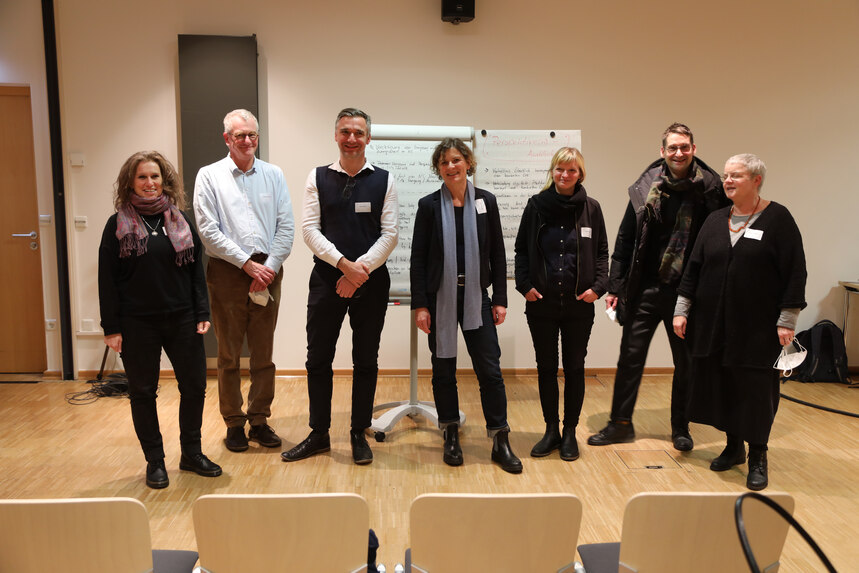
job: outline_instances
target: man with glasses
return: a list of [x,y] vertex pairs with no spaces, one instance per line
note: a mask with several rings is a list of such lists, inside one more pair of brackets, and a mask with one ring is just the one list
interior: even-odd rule
[[[218,382],[220,410],[227,427],[225,443],[229,450],[238,452],[248,450],[250,440],[270,448],[281,447],[281,440],[268,424],[275,388],[275,366],[272,359],[274,335],[281,293],[282,264],[291,252],[294,234],[294,223],[290,198],[282,169],[255,157],[259,136],[259,123],[250,111],[240,109],[229,112],[224,119],[224,140],[229,150],[228,157],[199,169],[194,192],[194,210],[200,237],[210,258],[207,269],[207,280],[211,301],[212,320],[218,342]],[[246,410],[243,410],[240,369],[240,358],[245,335],[250,353],[250,385]],[[246,421],[251,425],[246,437],[244,428]]]
[[339,113],[335,122],[335,140],[339,149],[339,161],[311,170],[306,183],[302,230],[304,241],[314,254],[314,265],[309,282],[307,325],[308,354],[306,363],[309,400],[309,424],[311,431],[307,438],[281,456],[285,462],[297,461],[330,450],[331,403],[333,390],[333,362],[343,318],[348,313],[352,330],[352,351],[353,369],[350,438],[353,461],[360,465],[372,463],[373,455],[364,435],[371,423],[378,368],[378,350],[387,307],[390,282],[386,261],[396,245],[398,236],[398,205],[393,175],[366,162],[365,149],[370,140],[371,118],[363,111],[348,107]]
[[620,226],[612,256],[606,307],[616,312],[618,321],[623,327],[618,364],[615,378],[610,419],[606,427],[588,439],[588,444],[598,446],[634,441],[635,437],[632,416],[650,344],[660,322],[666,330],[674,364],[671,400],[671,422],[673,447],[681,452],[694,448],[685,411],[690,361],[685,343],[673,331],[672,320],[679,282],[701,225],[710,213],[728,204],[718,174],[695,156],[696,148],[691,130],[683,124],[673,123],[663,133],[660,159],[650,164],[629,190],[630,201]]

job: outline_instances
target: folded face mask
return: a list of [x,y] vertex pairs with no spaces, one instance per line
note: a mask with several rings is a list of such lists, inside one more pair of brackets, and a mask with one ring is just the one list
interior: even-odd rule
[[800,365],[805,359],[807,355],[807,351],[795,338],[791,343],[783,347],[773,367],[778,370],[783,371],[784,377],[789,377],[793,369]]
[[274,300],[270,294],[267,288],[261,291],[249,292],[249,297],[251,301],[258,305],[262,306],[266,306],[270,300]]

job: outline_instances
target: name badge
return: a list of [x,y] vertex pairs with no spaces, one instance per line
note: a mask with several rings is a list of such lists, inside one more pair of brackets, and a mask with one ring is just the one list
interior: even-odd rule
[[475,200],[475,204],[476,212],[479,214],[485,214],[487,211],[484,199],[480,198]]
[[371,202],[355,202],[355,213],[371,213]]
[[585,238],[591,238],[592,236],[592,228],[588,227],[582,227],[581,230],[581,236]]
[[763,234],[763,230],[747,228],[745,231],[744,236],[745,238],[757,240],[761,241]]

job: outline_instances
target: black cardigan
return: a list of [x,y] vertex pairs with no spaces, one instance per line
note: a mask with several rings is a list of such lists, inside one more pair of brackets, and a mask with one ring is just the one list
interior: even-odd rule
[[[576,261],[576,297],[591,288],[600,298],[607,291],[609,259],[607,237],[604,220],[599,203],[588,195],[582,186],[575,193],[584,193],[585,201],[581,208],[576,209],[575,219],[571,218],[570,224],[575,223],[578,247]],[[525,296],[533,287],[542,294],[546,293],[547,274],[545,257],[540,248],[540,234],[547,225],[545,214],[540,213],[536,200],[539,194],[531,196],[524,210],[515,242],[515,271],[516,289]],[[591,228],[590,238],[582,236],[581,228]],[[553,186],[539,193],[556,193]]]
[[[710,356],[722,351],[723,365],[771,368],[781,350],[777,334],[777,324],[782,308],[805,308],[806,267],[801,235],[793,218],[784,206],[772,201],[732,248],[728,228],[730,207],[711,213],[702,227],[677,292],[692,300],[687,335],[690,350],[695,357]],[[760,239],[749,238],[749,230],[762,232]]]
[[202,262],[202,245],[193,225],[189,222],[194,244],[194,261],[177,267],[175,260],[176,253],[168,237],[162,233],[149,237],[147,252],[139,257],[135,252],[124,258],[119,258],[119,242],[116,236],[117,213],[106,222],[99,250],[98,280],[101,323],[105,335],[121,333],[122,327],[121,316],[154,316],[183,311],[193,312],[196,322],[208,321],[210,312],[207,287]]
[[[430,307],[430,298],[437,293],[441,283],[444,253],[442,238],[441,203],[441,189],[420,199],[414,223],[410,265],[411,309]],[[499,211],[495,196],[487,191],[475,187],[475,201],[483,200],[486,207],[486,213],[476,213],[476,220],[479,250],[480,268],[480,285],[483,290],[492,287],[492,305],[507,307],[506,257]]]

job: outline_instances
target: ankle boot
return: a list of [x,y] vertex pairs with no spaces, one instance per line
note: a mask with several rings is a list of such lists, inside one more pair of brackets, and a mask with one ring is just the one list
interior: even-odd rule
[[579,450],[575,434],[575,428],[569,428],[565,426],[563,432],[563,434],[560,445],[560,458],[565,461],[573,461],[579,458]]
[[727,435],[727,444],[723,451],[717,457],[713,459],[710,465],[710,470],[717,472],[725,471],[736,465],[744,464],[746,457],[746,452],[743,440],[736,436]]
[[748,489],[755,491],[759,491],[765,489],[768,485],[767,451],[765,446],[750,446],[748,461],[749,471],[746,484]]
[[521,473],[523,468],[520,460],[516,457],[511,448],[509,442],[509,430],[501,430],[496,433],[493,439],[493,444],[491,456],[492,461],[499,464],[504,471],[516,474]]
[[532,449],[530,453],[531,457],[544,457],[548,455],[554,450],[559,448],[561,444],[561,435],[559,432],[557,423],[547,423],[545,433],[543,436]]
[[443,432],[444,437],[443,456],[443,460],[447,465],[454,466],[459,466],[463,464],[463,456],[458,437],[458,424],[454,423],[446,426]]

